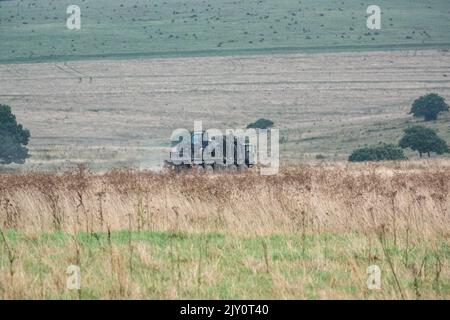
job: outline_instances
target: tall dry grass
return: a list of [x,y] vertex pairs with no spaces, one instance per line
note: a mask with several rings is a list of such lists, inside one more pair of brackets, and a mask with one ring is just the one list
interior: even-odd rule
[[429,233],[446,234],[450,232],[450,214],[449,209],[450,173],[449,166],[429,166],[389,167],[379,164],[360,165],[309,165],[286,168],[277,175],[264,177],[257,173],[209,175],[205,174],[184,174],[141,172],[124,169],[113,170],[104,174],[94,174],[81,167],[76,170],[59,174],[49,173],[0,174],[0,227],[27,231],[78,231],[93,232],[121,230],[144,230],[202,232],[209,231],[221,231],[245,234],[265,234],[297,232],[306,229],[316,232],[329,231],[367,231],[382,226],[393,233],[408,230],[424,234]]
[[[61,173],[0,174],[0,297],[7,298],[229,298],[449,298],[450,282],[448,240],[450,236],[450,163],[446,161],[432,162],[411,162],[349,165],[345,164],[295,166],[283,169],[278,175],[264,177],[255,172],[221,175],[158,173],[118,169],[102,174],[91,173],[81,166],[73,171]],[[387,278],[384,291],[377,293],[369,292],[365,286],[367,265],[380,263]],[[82,265],[85,287],[75,293],[67,290],[65,284],[65,269],[69,264]],[[125,243],[120,241],[120,231],[168,231],[168,238],[160,234],[149,242],[139,238],[139,232],[127,234]],[[45,240],[42,234],[55,234],[54,230],[70,235],[69,241]],[[92,235],[89,241],[80,241],[79,234]],[[24,235],[19,237],[10,234],[11,229]],[[227,238],[216,238],[210,234],[225,234]],[[273,235],[282,236],[280,241]]]

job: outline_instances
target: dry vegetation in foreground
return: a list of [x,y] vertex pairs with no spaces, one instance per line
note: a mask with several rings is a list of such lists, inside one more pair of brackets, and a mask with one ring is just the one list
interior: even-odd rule
[[[296,166],[284,169],[279,175],[264,178],[256,173],[211,175],[158,173],[114,170],[102,175],[88,173],[84,168],[60,174],[48,173],[0,174],[0,298],[322,298],[430,298],[435,299],[450,298],[450,195],[450,163],[442,161],[384,164]],[[72,264],[80,265],[82,272],[82,290],[75,292],[66,290],[66,267]],[[382,290],[368,290],[366,284],[366,268],[374,263],[382,269]]]

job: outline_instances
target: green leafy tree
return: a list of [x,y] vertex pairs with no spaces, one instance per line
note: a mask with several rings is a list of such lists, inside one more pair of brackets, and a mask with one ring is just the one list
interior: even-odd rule
[[399,143],[400,147],[405,148],[410,148],[415,151],[419,152],[421,158],[424,153],[427,153],[429,157],[431,152],[437,153],[439,155],[450,152],[450,150],[445,140],[444,140],[438,136],[435,130],[421,126],[414,126],[409,128],[405,129],[405,133],[403,137]]
[[434,93],[432,93],[421,97],[414,101],[410,114],[413,114],[414,117],[424,117],[425,121],[430,121],[437,120],[438,114],[449,110],[449,106],[446,103],[444,98]]
[[354,162],[374,161],[393,160],[406,160],[407,158],[405,155],[403,150],[399,147],[395,145],[391,144],[383,144],[385,143],[375,146],[371,146],[357,149],[353,151],[349,158],[349,161]]
[[0,104],[0,164],[5,164],[16,163],[23,164],[28,156],[28,150],[25,146],[29,143],[30,133],[28,130],[24,129],[22,125],[17,123],[15,115],[11,113],[11,109],[9,106]]
[[259,119],[255,122],[248,125],[247,128],[262,129],[267,129],[273,126],[274,124],[274,122],[270,120],[262,118],[260,119]]

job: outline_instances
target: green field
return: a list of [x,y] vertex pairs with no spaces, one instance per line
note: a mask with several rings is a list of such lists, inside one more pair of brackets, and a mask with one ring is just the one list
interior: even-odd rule
[[[221,55],[251,53],[381,50],[401,48],[450,48],[450,2],[446,0],[427,0],[421,1],[399,0],[394,1],[380,0],[375,3],[382,8],[382,30],[372,32],[366,28],[366,9],[374,1],[356,0],[301,1],[283,0],[209,0],[173,0],[161,1],[127,0],[63,1],[41,0],[9,0],[0,2],[0,62],[33,61],[45,61],[115,57],[125,58],[147,56],[178,56]],[[81,7],[82,25],[80,32],[66,29],[66,7],[76,3]]]
[[[318,235],[235,236],[221,233],[192,234],[155,232],[115,232],[109,237],[104,233],[70,235],[66,233],[52,233],[33,236],[11,231],[7,235],[8,244],[17,256],[15,262],[10,266],[7,251],[1,246],[0,262],[3,284],[13,281],[14,287],[0,287],[0,298],[65,299],[145,298],[156,299],[316,299],[323,298],[358,299],[415,298],[448,298],[450,293],[450,280],[446,271],[441,269],[450,262],[450,248],[447,241],[422,241],[410,249],[404,242],[394,245],[393,239],[388,239],[384,252],[376,237],[359,234],[341,234],[325,233]],[[74,264],[80,266],[82,291],[70,291],[65,287],[67,266]],[[382,269],[382,290],[369,290],[366,285],[366,267],[376,264]],[[395,264],[395,274],[400,280],[398,285],[389,266],[389,261]],[[420,267],[424,274],[415,274],[415,267]]]

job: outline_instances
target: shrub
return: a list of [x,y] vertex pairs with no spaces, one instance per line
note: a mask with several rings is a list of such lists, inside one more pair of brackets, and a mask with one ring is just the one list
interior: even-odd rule
[[406,160],[407,158],[405,155],[403,150],[399,147],[395,145],[391,144],[382,144],[375,146],[371,146],[357,149],[353,151],[349,158],[349,161],[354,162],[374,161],[391,160]]
[[274,122],[270,120],[262,118],[260,118],[255,122],[248,125],[247,128],[262,129],[267,129],[273,126],[274,124]]
[[24,129],[22,125],[17,123],[16,119],[9,106],[0,104],[0,164],[18,163],[22,164],[28,156],[28,150],[25,146],[29,143],[30,134],[28,130]]

